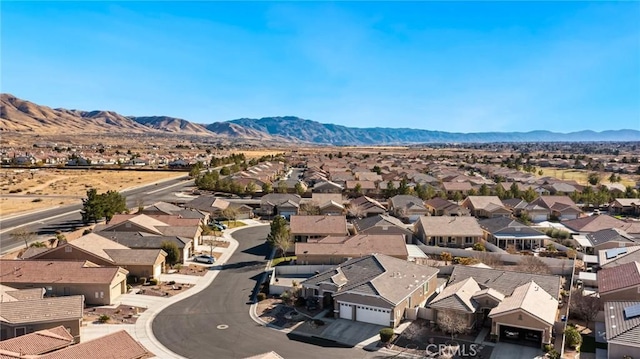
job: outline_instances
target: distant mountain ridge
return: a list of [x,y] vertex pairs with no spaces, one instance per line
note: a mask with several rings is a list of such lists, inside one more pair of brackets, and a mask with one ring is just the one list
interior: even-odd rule
[[393,145],[430,143],[501,142],[575,142],[598,141],[640,141],[640,131],[631,129],[605,131],[601,132],[582,131],[563,134],[547,131],[512,132],[456,133],[405,128],[354,128],[332,124],[325,124],[292,116],[276,117],[266,117],[258,119],[243,118],[224,122],[217,122],[207,125],[198,124],[182,119],[165,116],[123,116],[112,111],[87,111],[49,108],[2,93],[0,97],[1,102],[0,121],[0,133],[67,134],[100,133],[110,133],[116,135],[120,133],[154,134],[171,133],[178,135],[189,135],[224,138],[237,141],[248,140],[274,144],[299,143],[333,145]]

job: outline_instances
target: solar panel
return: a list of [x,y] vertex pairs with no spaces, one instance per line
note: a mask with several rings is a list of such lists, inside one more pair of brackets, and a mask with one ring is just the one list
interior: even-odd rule
[[619,255],[628,253],[627,252],[627,248],[623,247],[621,248],[617,248],[609,249],[605,251],[606,259],[612,259],[617,257]]
[[624,314],[626,319],[629,319],[634,318],[640,316],[640,304],[635,304],[637,305],[634,305],[627,307],[624,308]]

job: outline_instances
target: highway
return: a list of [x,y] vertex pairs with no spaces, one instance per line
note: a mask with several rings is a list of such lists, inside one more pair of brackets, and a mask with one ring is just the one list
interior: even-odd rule
[[[64,206],[15,216],[8,216],[0,218],[0,253],[3,254],[25,245],[15,240],[8,234],[13,230],[23,226],[28,231],[36,233],[40,237],[38,240],[46,239],[59,230],[66,232],[74,230],[83,226],[80,213],[82,204]],[[176,197],[174,193],[182,190],[187,187],[194,186],[194,181],[185,176],[175,179],[124,190],[120,192],[127,197],[127,208],[136,208],[139,204],[148,205],[160,201],[174,202],[179,201],[188,201],[189,198]]]

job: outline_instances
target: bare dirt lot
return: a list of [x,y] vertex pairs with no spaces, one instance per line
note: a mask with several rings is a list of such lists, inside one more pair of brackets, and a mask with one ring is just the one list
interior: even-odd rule
[[82,198],[86,197],[86,191],[91,188],[97,189],[99,193],[111,190],[119,190],[151,183],[158,181],[184,176],[184,172],[169,171],[165,172],[155,171],[127,171],[44,169],[33,170],[25,169],[0,169],[0,216],[63,205],[81,203]]
[[88,307],[84,309],[83,321],[94,322],[94,323],[99,322],[99,318],[103,315],[110,317],[105,323],[116,324],[134,324],[141,313],[145,311],[145,308],[144,308],[121,305],[115,308],[101,307]]

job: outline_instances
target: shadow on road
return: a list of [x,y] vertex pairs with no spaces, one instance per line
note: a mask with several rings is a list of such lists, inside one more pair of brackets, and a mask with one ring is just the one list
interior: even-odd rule
[[54,235],[57,231],[68,232],[74,231],[78,229],[87,226],[80,220],[72,220],[68,221],[65,221],[61,223],[53,225],[40,228],[37,232],[38,235]]
[[243,250],[242,252],[245,253],[249,254],[263,257],[266,259],[270,253],[271,252],[271,248],[269,244],[266,242],[264,242],[256,246]]
[[247,261],[225,264],[219,267],[219,269],[224,270],[238,270],[239,272],[250,271],[254,270],[258,268],[264,268],[266,264],[266,261],[259,261]]
[[311,337],[292,333],[288,333],[287,336],[290,340],[293,340],[323,347],[340,348],[354,348],[351,346],[340,343],[334,341],[313,336]]

